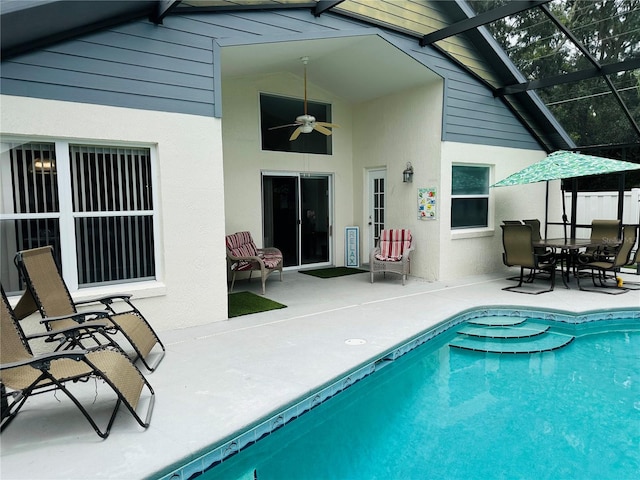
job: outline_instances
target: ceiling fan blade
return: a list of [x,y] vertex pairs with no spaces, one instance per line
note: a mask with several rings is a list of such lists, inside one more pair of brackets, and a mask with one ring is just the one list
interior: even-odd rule
[[319,125],[317,122],[313,127],[315,130],[327,136],[332,134],[332,131],[322,125]]
[[338,128],[340,127],[338,126],[340,125],[331,123],[323,122],[315,122],[316,125],[320,125],[325,127]]
[[296,128],[289,139],[291,141],[293,141],[298,138],[298,137],[302,131],[302,126],[298,126],[298,128]]
[[289,127],[293,126],[297,126],[301,125],[298,123],[292,123],[294,124],[289,124],[272,127],[268,128],[268,130],[272,130]]

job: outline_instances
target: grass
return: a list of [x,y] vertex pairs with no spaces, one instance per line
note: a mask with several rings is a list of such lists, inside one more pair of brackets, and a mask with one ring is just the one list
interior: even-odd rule
[[286,308],[286,305],[277,302],[250,292],[237,292],[228,294],[228,314],[229,318],[256,313],[277,309]]

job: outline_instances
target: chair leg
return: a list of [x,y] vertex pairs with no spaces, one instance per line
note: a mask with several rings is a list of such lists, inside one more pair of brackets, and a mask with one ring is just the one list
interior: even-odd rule
[[235,281],[236,274],[235,269],[232,274],[232,278],[230,290],[230,293],[233,292],[234,285]]

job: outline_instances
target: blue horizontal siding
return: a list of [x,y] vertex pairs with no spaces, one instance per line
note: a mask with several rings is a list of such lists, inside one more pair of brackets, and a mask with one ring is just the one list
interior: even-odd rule
[[[278,40],[328,37],[347,34],[370,33],[373,26],[355,19],[329,13],[314,18],[307,8],[257,11],[246,10],[222,13],[178,13],[167,16],[161,26],[142,20],[127,23],[69,41],[49,46],[42,50],[3,61],[0,87],[5,94],[26,96],[210,116],[217,115],[216,101],[221,95],[214,90],[219,81],[215,68],[219,63],[214,45],[218,39],[226,45],[262,43]],[[397,32],[388,32],[374,28],[387,40],[445,79],[443,133],[442,140],[526,148],[541,148],[509,109],[485,86],[433,48],[418,46],[418,40]]]

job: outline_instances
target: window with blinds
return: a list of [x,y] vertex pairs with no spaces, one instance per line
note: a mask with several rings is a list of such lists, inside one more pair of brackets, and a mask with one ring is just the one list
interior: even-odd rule
[[[119,147],[71,144],[64,142],[40,143],[4,144],[0,161],[0,179],[2,183],[0,262],[10,266],[16,251],[49,245],[53,247],[59,266],[65,258],[71,258],[73,279],[70,283],[80,286],[86,286],[155,279],[154,216],[152,170],[150,148]],[[3,284],[8,292],[21,290],[18,276],[7,267],[1,270]],[[70,268],[66,268],[65,275],[70,275]],[[72,253],[63,256],[63,251]]]
[[153,277],[155,264],[153,242],[153,211],[150,151],[145,148],[124,148],[76,145],[70,145],[71,194],[74,213],[79,284],[83,285]]

